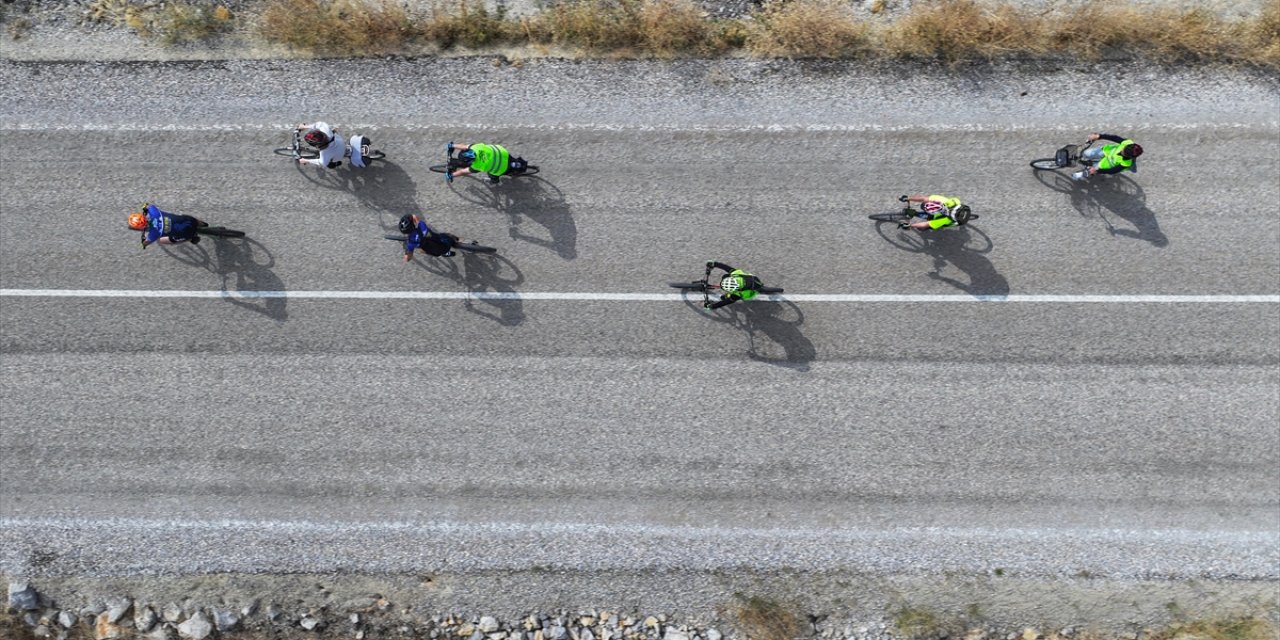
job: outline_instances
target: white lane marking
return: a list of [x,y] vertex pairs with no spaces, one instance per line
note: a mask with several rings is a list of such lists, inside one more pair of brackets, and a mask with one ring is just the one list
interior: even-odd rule
[[[587,301],[682,301],[686,294],[676,293],[545,292],[387,291],[234,291],[212,290],[105,290],[83,289],[0,289],[0,297],[101,298],[208,298],[265,299],[272,298],[305,299],[512,300]],[[783,294],[766,297],[770,299],[799,302],[889,303],[982,302],[1035,303],[1091,303],[1114,304],[1152,303],[1174,304],[1222,303],[1280,303],[1280,295],[1088,295],[1062,294],[962,295],[894,294]]]
[[[852,123],[822,123],[716,124],[680,123],[662,124],[610,123],[504,123],[499,126],[505,129],[584,131],[649,132],[873,132],[914,132],[918,131],[987,133],[992,132],[1079,132],[1082,126],[1069,124],[957,123],[878,124],[870,122]],[[0,132],[21,131],[126,132],[169,131],[180,132],[277,131],[288,133],[295,123],[266,124],[122,123],[115,124],[85,123],[54,124],[38,122],[6,123],[0,120]],[[1253,122],[1223,122],[1154,124],[1150,123],[1110,123],[1115,130],[1195,131],[1200,130],[1263,129],[1280,129],[1280,120]],[[496,125],[492,123],[456,123],[424,125],[416,123],[346,123],[341,126],[346,131],[389,129],[408,131],[430,131],[446,127],[450,129],[492,130]]]

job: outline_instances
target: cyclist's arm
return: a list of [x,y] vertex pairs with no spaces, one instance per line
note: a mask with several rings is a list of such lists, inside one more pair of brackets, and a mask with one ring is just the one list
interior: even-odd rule
[[712,269],[720,269],[726,272],[730,273],[735,270],[735,268],[720,262],[716,261],[710,261],[710,265]]
[[713,310],[732,304],[737,301],[737,297],[726,295],[722,295],[721,298],[717,302],[713,303],[707,308]]
[[1099,139],[1115,143],[1120,143],[1126,139],[1112,134],[1104,133],[1097,134],[1097,139]]

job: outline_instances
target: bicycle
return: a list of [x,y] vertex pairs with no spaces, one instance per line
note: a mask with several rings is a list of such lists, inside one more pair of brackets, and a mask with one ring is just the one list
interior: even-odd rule
[[[721,290],[719,281],[713,282],[710,281],[710,275],[712,271],[712,267],[707,267],[702,279],[689,282],[677,282],[669,283],[669,286],[684,291],[702,291],[704,299],[704,307],[712,302],[712,294]],[[762,286],[757,291],[760,295],[776,294],[780,294],[784,292],[784,288]]]
[[206,226],[195,229],[197,234],[203,236],[231,238],[242,238],[246,236],[245,232],[221,226]]
[[[301,159],[313,160],[319,158],[319,151],[312,148],[303,142],[303,131],[294,128],[292,142],[290,146],[273,149],[274,154],[285,156],[290,156],[296,160]],[[368,143],[368,138],[358,135],[352,135],[352,141],[358,140],[357,145],[361,155],[366,161],[383,160],[386,156],[383,151],[372,149]],[[343,158],[350,158],[352,153],[352,147],[349,143],[344,150]]]
[[[451,183],[453,179],[452,172],[460,169],[469,168],[470,163],[453,156],[453,141],[446,145],[447,160],[445,164],[428,166],[430,171],[443,174],[447,183]],[[518,173],[506,173],[501,177],[515,177],[536,175],[539,171],[539,167],[532,164],[526,164],[525,171]]]
[[[907,205],[901,210],[896,212],[868,215],[869,219],[879,222],[887,222],[900,223],[907,222],[917,217],[922,212]],[[969,221],[978,219],[980,215],[974,214],[969,214]],[[899,202],[906,202],[907,196],[904,195],[899,197]]]
[[1094,161],[1086,160],[1081,157],[1084,151],[1093,145],[1094,141],[1089,141],[1084,146],[1069,144],[1057,150],[1054,158],[1044,158],[1031,161],[1030,166],[1037,170],[1056,170],[1070,167],[1077,162],[1086,167],[1093,165]]
[[[481,245],[476,241],[472,241],[468,243],[463,243],[455,236],[450,235],[454,240],[454,244],[449,248],[480,254],[488,254],[497,253],[497,248]],[[402,235],[385,235],[384,238],[402,243],[406,242],[409,237]]]

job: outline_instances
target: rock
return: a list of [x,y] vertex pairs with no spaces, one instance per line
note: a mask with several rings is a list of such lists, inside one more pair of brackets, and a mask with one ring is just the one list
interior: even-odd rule
[[311,631],[319,629],[322,625],[322,620],[319,619],[309,614],[305,614],[302,618],[299,623],[300,626],[306,630]]
[[594,634],[590,628],[584,628],[580,634],[580,640],[595,640]]
[[1041,635],[1036,629],[1027,627],[1029,628],[1025,628],[1021,635],[1021,640],[1040,640]]
[[34,627],[40,624],[42,617],[35,611],[28,611],[23,616],[23,620],[26,625],[30,627]]
[[567,630],[562,626],[556,625],[548,629],[544,637],[550,640],[564,640],[568,637]]
[[482,636],[488,640],[507,640],[508,636],[508,633],[504,631],[499,631]]
[[1137,640],[1139,634],[1132,632],[1127,632],[1120,635],[1121,640]]
[[468,640],[484,640],[485,636],[477,628],[473,633]]
[[482,616],[479,620],[478,627],[480,631],[485,634],[492,633],[499,630],[500,626],[497,620],[491,616]]
[[359,613],[353,613],[349,616],[349,620],[352,625],[358,625],[360,622],[360,617]]
[[247,618],[254,615],[257,611],[259,606],[259,600],[254,599],[240,609],[242,618]]
[[273,623],[279,622],[283,616],[283,612],[273,604],[267,606],[267,608],[265,613],[268,620]]
[[110,598],[106,602],[106,612],[108,616],[108,621],[113,624],[119,622],[133,606],[133,599],[126,597]]
[[96,618],[94,628],[95,640],[107,640],[124,637],[124,629],[118,625],[111,622],[108,612],[101,612]]
[[595,617],[587,615],[589,616],[582,616],[579,620],[579,624],[584,627],[589,627],[595,625]]
[[169,603],[164,606],[161,613],[163,619],[167,622],[176,623],[182,619],[184,613],[182,607],[175,603]]
[[192,617],[178,625],[178,633],[180,637],[190,640],[202,640],[210,635],[213,630],[213,626],[205,617],[202,611],[197,611]]
[[688,633],[677,629],[673,627],[668,627],[663,637],[663,640],[691,640]]
[[533,640],[545,640],[545,635],[542,629],[537,629],[534,633]]
[[8,601],[9,607],[19,611],[36,610],[39,606],[39,597],[37,591],[26,581],[15,581],[8,584]]
[[58,624],[65,628],[69,629],[76,625],[78,621],[78,616],[70,610],[64,610],[58,613],[57,620]]
[[[722,640],[723,636],[717,629],[713,628],[709,628],[706,632],[706,636],[707,640]],[[865,628],[862,628],[860,635],[865,635]]]
[[41,638],[50,637],[52,634],[48,626],[44,625],[38,625],[33,628],[32,633],[33,636]]
[[150,606],[144,606],[140,609],[135,608],[134,621],[135,630],[140,633],[145,633],[153,628],[158,620],[158,616]]
[[660,624],[658,618],[652,616],[648,616],[644,621],[643,625],[647,628],[658,628]]
[[475,631],[475,626],[470,623],[466,623],[459,626],[455,632],[455,635],[460,638],[470,638]]
[[213,621],[215,627],[219,633],[226,633],[234,630],[240,626],[240,618],[232,611],[220,609],[214,609],[213,614]]
[[536,617],[531,615],[524,620],[522,624],[523,628],[527,631],[532,631],[536,628],[539,627],[539,623]]
[[157,626],[143,636],[147,640],[174,640],[175,634],[173,627],[168,624],[162,624]]
[[1064,637],[1069,638],[1073,636],[1075,632],[1074,628],[1069,626],[1064,628],[1060,631],[1060,635]]

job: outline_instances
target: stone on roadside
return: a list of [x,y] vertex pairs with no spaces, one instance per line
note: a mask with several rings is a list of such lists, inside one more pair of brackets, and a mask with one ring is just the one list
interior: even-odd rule
[[306,614],[302,618],[299,623],[302,628],[308,631],[314,631],[322,626],[322,622],[320,619],[315,617],[310,614]]
[[214,625],[219,633],[226,633],[234,630],[240,625],[240,618],[233,612],[229,610],[218,609],[214,609],[213,613]]
[[1040,640],[1041,634],[1035,629],[1029,627],[1024,629],[1021,635],[1021,640]]
[[133,606],[133,599],[126,597],[109,598],[106,602],[106,612],[108,616],[108,621],[113,624],[119,622]]
[[124,637],[124,631],[122,627],[110,621],[109,617],[109,613],[104,611],[97,616],[95,620],[94,631],[95,640],[109,640]]
[[62,610],[57,616],[57,620],[58,624],[65,628],[69,629],[75,626],[79,619],[77,615],[70,610]]
[[145,633],[153,628],[158,620],[158,616],[150,606],[144,606],[140,608],[135,608],[134,615],[134,624],[135,628],[138,633]]
[[173,627],[166,623],[157,626],[143,636],[144,640],[174,640],[175,634]]
[[183,622],[178,625],[178,632],[181,637],[190,640],[202,640],[210,635],[213,630],[213,626],[205,617],[202,611],[197,611],[189,619]]
[[668,627],[663,637],[663,640],[691,640],[689,635],[686,631],[679,630],[674,627]]
[[723,636],[722,636],[721,632],[714,628],[709,628],[706,632],[706,640],[722,640]]
[[565,640],[568,636],[567,630],[564,627],[557,624],[548,629],[545,637],[549,640]]
[[580,634],[580,640],[595,640],[595,636],[590,628],[584,628]]
[[9,582],[8,589],[8,606],[18,611],[24,611],[39,609],[39,597],[37,591],[26,581]]
[[644,627],[649,628],[658,628],[660,623],[659,624],[659,619],[653,616],[648,616],[644,621]]
[[180,605],[171,602],[165,605],[161,613],[162,617],[166,622],[175,623],[179,622],[182,619],[184,611]]
[[482,633],[487,634],[492,633],[499,630],[500,626],[496,618],[489,616],[481,616],[478,623],[478,628]]

